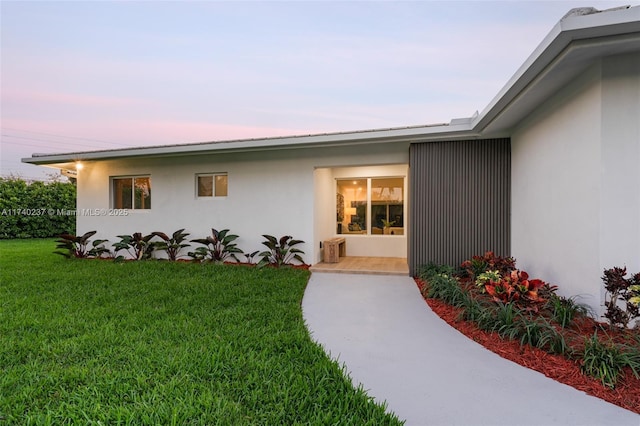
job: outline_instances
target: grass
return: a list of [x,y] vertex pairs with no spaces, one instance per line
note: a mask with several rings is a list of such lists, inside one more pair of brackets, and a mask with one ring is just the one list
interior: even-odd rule
[[54,240],[0,240],[0,424],[196,424],[219,425],[263,424],[313,424],[370,425],[401,424],[395,416],[388,414],[360,388],[354,388],[341,367],[329,358],[310,338],[303,322],[300,305],[309,274],[305,270],[239,267],[150,261],[117,263],[97,260],[68,260],[53,254]]

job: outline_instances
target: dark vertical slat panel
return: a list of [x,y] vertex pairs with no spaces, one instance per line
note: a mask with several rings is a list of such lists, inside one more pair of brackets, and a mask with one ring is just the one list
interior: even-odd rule
[[497,255],[510,256],[510,139],[490,139],[485,140],[452,141],[415,143],[410,146],[410,201],[409,266],[412,273],[416,274],[419,266],[430,262],[457,265],[474,254],[480,254],[492,249]]

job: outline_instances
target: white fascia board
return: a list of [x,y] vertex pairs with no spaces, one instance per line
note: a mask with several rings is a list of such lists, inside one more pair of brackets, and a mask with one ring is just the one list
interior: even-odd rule
[[111,150],[75,152],[56,154],[35,154],[31,157],[23,158],[21,162],[39,165],[66,163],[80,161],[102,160],[135,157],[151,157],[193,155],[209,153],[223,153],[280,149],[288,149],[366,144],[389,143],[418,140],[422,141],[458,137],[474,137],[471,131],[470,120],[465,122],[430,126],[421,126],[339,133],[312,135],[226,141],[189,144],[128,148]]
[[557,23],[549,33],[478,117],[473,121],[473,129],[480,133],[509,106],[512,101],[522,93],[537,76],[544,72],[565,49],[575,41],[593,39],[596,44],[597,39],[607,37],[635,33],[640,33],[640,6],[627,8],[619,8],[615,10],[603,11],[587,15],[568,16]]

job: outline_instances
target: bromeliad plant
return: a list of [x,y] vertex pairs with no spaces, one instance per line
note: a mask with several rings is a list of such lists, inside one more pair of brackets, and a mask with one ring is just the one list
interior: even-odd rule
[[67,258],[95,258],[103,256],[105,254],[109,255],[110,253],[109,249],[104,247],[104,243],[109,241],[105,239],[96,239],[91,242],[91,248],[89,248],[89,239],[98,232],[96,231],[90,231],[81,236],[77,236],[72,234],[61,234],[56,242],[58,243],[55,249],[62,249],[67,251],[55,251],[54,253],[59,254]]
[[266,240],[261,243],[269,249],[260,253],[261,259],[257,267],[263,267],[267,265],[272,265],[278,267],[285,265],[292,265],[294,260],[304,264],[304,261],[300,255],[305,253],[303,251],[293,246],[295,246],[303,243],[305,241],[293,239],[292,236],[284,236],[279,239],[270,235],[262,235]]
[[217,263],[223,263],[231,258],[238,262],[237,254],[243,254],[243,250],[239,249],[234,241],[239,238],[237,235],[229,234],[229,229],[217,230],[212,228],[212,235],[202,239],[195,239],[190,241],[204,245],[199,247],[194,251],[187,254],[195,261],[209,261]]
[[[117,236],[122,240],[113,244],[116,255],[120,250],[125,250],[133,260],[142,260],[151,258],[156,245],[150,240],[156,235],[154,233],[143,236],[139,231],[131,235],[121,235]],[[116,257],[117,261],[126,259],[121,255]]]
[[180,252],[182,249],[190,246],[189,244],[185,243],[186,239],[190,234],[184,232],[184,227],[174,232],[170,238],[166,233],[158,232],[151,233],[163,240],[155,243],[157,250],[164,251],[167,255],[168,260],[175,261],[181,257]]

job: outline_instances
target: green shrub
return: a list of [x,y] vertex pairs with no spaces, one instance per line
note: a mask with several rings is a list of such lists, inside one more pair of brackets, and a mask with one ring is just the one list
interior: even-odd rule
[[76,219],[75,215],[76,201],[76,187],[73,183],[53,182],[38,182],[28,183],[21,178],[0,178],[0,239],[27,238],[40,238],[53,237],[62,234],[76,234]]

